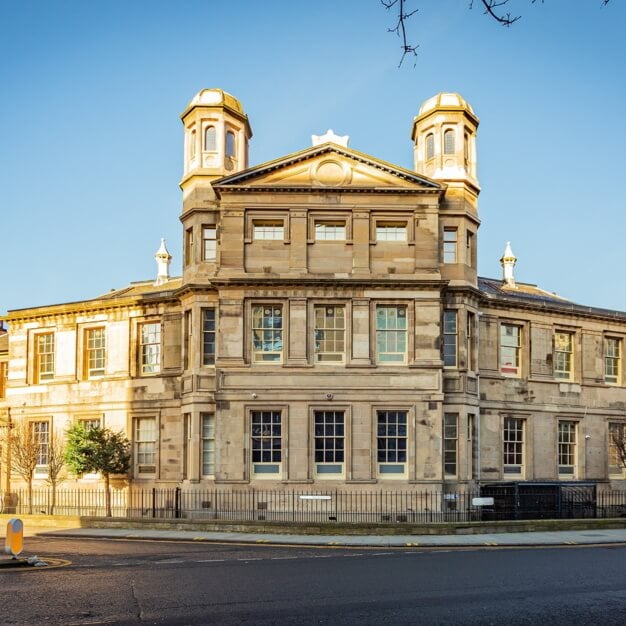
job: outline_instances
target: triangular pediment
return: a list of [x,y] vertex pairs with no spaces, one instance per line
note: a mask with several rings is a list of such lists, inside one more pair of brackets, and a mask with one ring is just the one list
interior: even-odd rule
[[304,191],[337,190],[352,190],[422,192],[437,192],[445,188],[445,185],[405,169],[374,158],[370,156],[333,143],[326,143],[265,163],[217,180],[212,184],[218,193],[230,190],[300,190]]

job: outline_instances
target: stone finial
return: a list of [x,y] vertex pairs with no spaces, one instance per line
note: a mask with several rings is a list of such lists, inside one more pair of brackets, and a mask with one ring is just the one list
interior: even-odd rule
[[155,254],[155,258],[157,265],[157,277],[154,285],[157,286],[164,284],[169,280],[169,267],[172,257],[167,250],[164,238],[161,238],[161,243],[159,249]]
[[503,284],[514,289],[516,285],[513,270],[517,260],[512,250],[510,242],[507,242],[503,255],[500,261],[503,268]]
[[342,136],[336,135],[332,129],[328,129],[328,131],[323,135],[312,135],[312,146],[320,145],[324,143],[331,142],[339,145],[344,147],[348,147],[349,137],[348,135]]

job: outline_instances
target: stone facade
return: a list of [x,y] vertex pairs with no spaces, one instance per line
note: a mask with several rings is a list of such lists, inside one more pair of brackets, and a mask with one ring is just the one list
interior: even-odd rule
[[[0,421],[32,423],[41,444],[41,462],[34,479],[46,479],[46,445],[78,419],[124,431],[133,443],[133,468],[127,480],[136,485],[233,485],[280,489],[297,484],[306,489],[462,489],[479,481],[530,480],[620,481],[624,475],[610,454],[610,431],[626,425],[626,390],[621,366],[626,314],[578,306],[532,285],[515,284],[510,245],[502,258],[506,280],[482,279],[476,273],[479,191],[475,142],[479,119],[459,94],[441,94],[425,101],[413,123],[414,171],[408,171],[347,147],[347,138],[329,134],[314,138],[314,146],[258,166],[248,167],[248,144],[253,132],[240,102],[222,90],[210,89],[196,95],[183,114],[184,158],[182,223],[184,256],[182,278],[168,277],[169,254],[163,242],[157,254],[158,278],[81,302],[8,312],[8,342],[0,338],[0,363],[9,362],[5,393],[0,393]],[[93,485],[99,477],[68,477],[64,485]],[[1,475],[8,490],[6,451]]]

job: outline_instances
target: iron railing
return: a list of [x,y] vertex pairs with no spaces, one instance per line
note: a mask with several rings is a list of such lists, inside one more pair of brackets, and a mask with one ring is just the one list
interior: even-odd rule
[[[522,488],[504,484],[483,486],[480,491],[344,491],[340,490],[318,491],[236,489],[133,489],[110,489],[111,516],[118,518],[178,518],[240,522],[255,521],[314,523],[330,523],[335,522],[365,524],[404,523],[416,524],[523,519],[538,519],[626,517],[626,490],[601,490],[592,484],[570,487],[566,485],[526,485]],[[73,516],[107,516],[105,489],[57,489],[55,497],[51,488],[32,489],[32,500],[26,488],[0,494],[0,502],[4,513]]]

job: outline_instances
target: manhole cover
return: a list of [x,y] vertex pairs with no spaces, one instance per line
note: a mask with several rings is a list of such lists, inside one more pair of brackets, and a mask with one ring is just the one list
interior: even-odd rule
[[47,570],[66,566],[71,564],[71,562],[67,560],[54,557],[41,556],[39,557],[40,561],[45,562],[47,565],[36,566],[28,565],[25,558],[21,558],[17,561],[7,561],[0,564],[0,572],[21,572],[37,570]]

